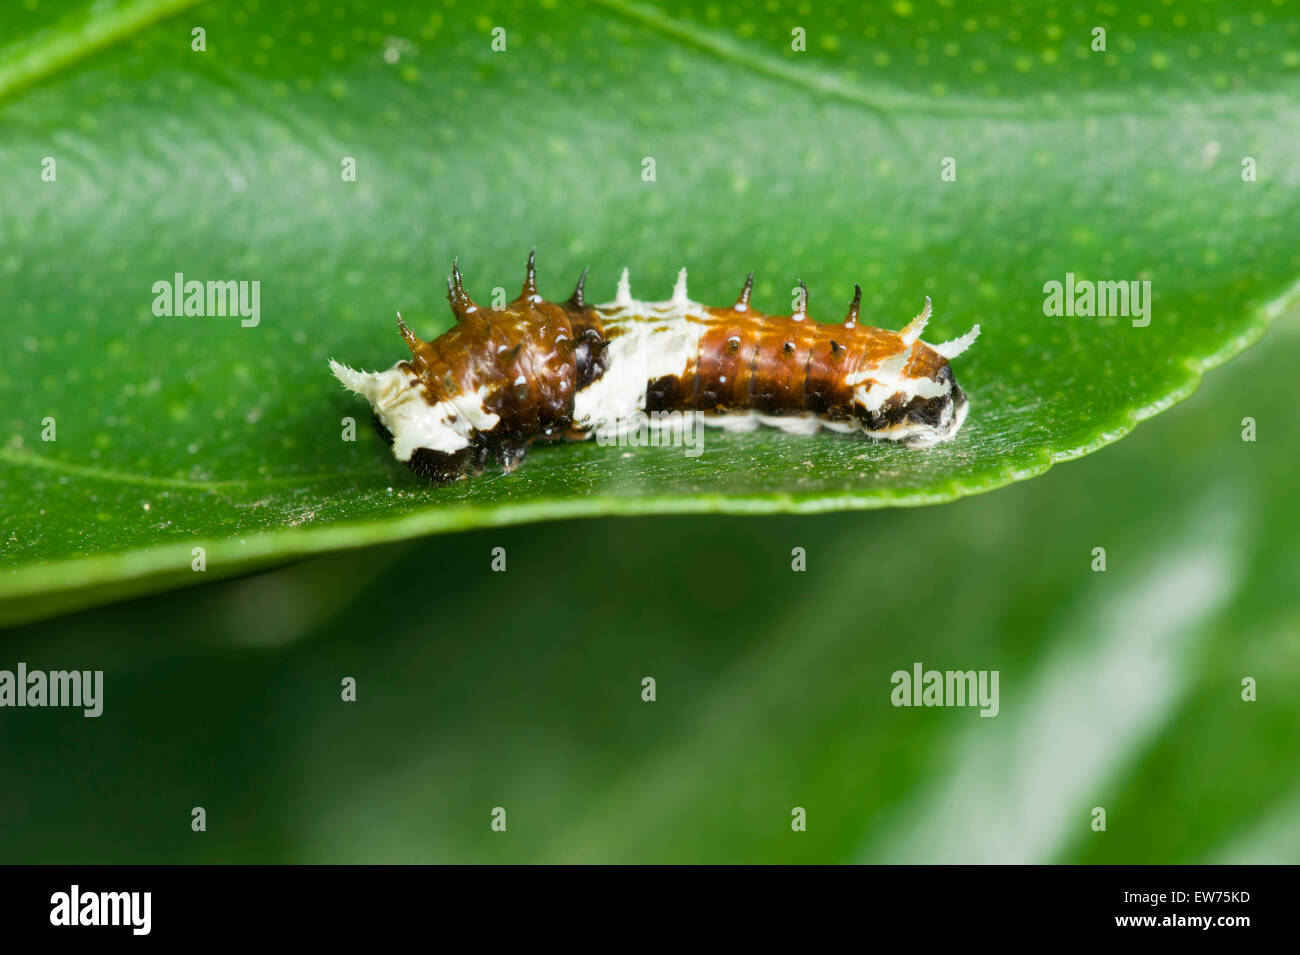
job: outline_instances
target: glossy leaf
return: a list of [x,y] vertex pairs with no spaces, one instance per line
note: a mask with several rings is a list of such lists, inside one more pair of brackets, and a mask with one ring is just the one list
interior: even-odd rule
[[[818,5],[804,15],[607,1],[585,5],[273,4],[98,3],[58,18],[12,4],[0,16],[0,284],[4,297],[0,366],[3,619],[14,620],[195,579],[195,547],[214,577],[305,554],[442,531],[591,514],[810,512],[941,502],[1008,484],[1099,448],[1193,391],[1202,373],[1246,347],[1296,296],[1300,194],[1290,114],[1300,80],[1295,22],[1281,7],[1207,4],[1158,18],[1112,5],[994,5],[977,11],[903,3]],[[328,376],[328,358],[379,368],[401,356],[395,309],[427,337],[449,324],[442,281],[456,254],[477,297],[517,288],[527,248],[537,246],[544,295],[562,297],[585,264],[593,298],[608,298],[623,264],[641,297],[665,298],[677,267],[690,267],[694,298],[730,302],[748,269],[757,272],[756,305],[786,312],[796,280],[808,282],[814,318],[839,320],[857,280],[865,287],[864,319],[898,328],[931,296],[935,340],[982,325],[983,337],[956,365],[973,409],[959,440],[925,453],[833,436],[709,435],[699,458],[675,448],[599,448],[594,443],[536,450],[518,471],[431,489],[400,467],[366,428],[345,442],[345,417],[364,425],[369,413]],[[153,285],[174,277],[259,282],[259,319],[155,316]],[[1150,281],[1150,319],[1046,316],[1045,282]]]

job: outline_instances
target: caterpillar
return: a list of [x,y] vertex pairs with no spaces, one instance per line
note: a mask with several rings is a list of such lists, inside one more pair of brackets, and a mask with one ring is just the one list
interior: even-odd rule
[[622,433],[652,412],[681,412],[732,430],[749,430],[762,424],[805,435],[823,428],[924,448],[952,438],[965,420],[969,404],[948,363],[974,343],[980,327],[943,344],[929,345],[919,339],[931,314],[931,302],[898,333],[859,323],[862,292],[858,285],[844,323],[826,324],[808,319],[806,286],[800,281],[795,312],[788,316],[767,315],[751,307],[752,272],[733,306],[705,307],[688,298],[684,268],[668,301],[635,301],[624,268],[613,302],[592,306],[585,301],[586,269],[566,302],[549,302],[538,294],[534,251],[529,254],[521,295],[501,308],[479,307],[465,291],[457,259],[447,285],[455,325],[432,341],[420,340],[397,314],[397,328],[412,356],[381,372],[360,372],[331,359],[332,374],[349,390],[369,400],[376,425],[398,459],[429,480],[441,483],[484,471],[493,461],[509,473],[522,461],[531,445]]

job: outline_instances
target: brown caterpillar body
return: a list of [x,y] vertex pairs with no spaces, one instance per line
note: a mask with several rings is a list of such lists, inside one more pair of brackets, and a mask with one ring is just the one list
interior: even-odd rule
[[364,374],[333,361],[330,366],[344,385],[370,400],[378,427],[392,440],[394,455],[428,478],[440,483],[483,470],[494,461],[511,471],[534,441],[578,440],[623,432],[648,413],[681,412],[736,431],[763,424],[808,434],[822,427],[926,447],[954,436],[969,406],[947,362],[972,343],[979,330],[935,347],[919,341],[931,304],[899,333],[858,324],[861,291],[858,287],[845,323],[834,325],[809,320],[803,288],[800,309],[790,316],[767,315],[750,308],[751,274],[734,306],[712,309],[687,298],[684,269],[670,301],[649,303],[632,300],[625,270],[614,302],[588,306],[584,297],[585,270],[571,298],[558,304],[541,299],[536,286],[534,256],[530,254],[521,295],[501,309],[481,308],[465,293],[457,263],[447,286],[456,325],[430,343],[415,337],[398,316],[398,328],[412,355],[384,372]]

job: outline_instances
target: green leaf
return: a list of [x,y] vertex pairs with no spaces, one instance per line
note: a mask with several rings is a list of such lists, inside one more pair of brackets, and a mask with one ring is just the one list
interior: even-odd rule
[[[1300,211],[1290,114],[1297,90],[1296,25],[1280,8],[1201,7],[1169,18],[1085,3],[1043,12],[1018,4],[970,12],[893,2],[792,15],[607,1],[581,5],[301,4],[93,4],[55,21],[12,4],[0,16],[0,279],[4,292],[0,399],[8,434],[0,450],[1,619],[14,620],[191,580],[194,548],[203,547],[210,577],[320,551],[449,530],[602,513],[823,511],[939,502],[1005,485],[1102,446],[1194,390],[1201,374],[1244,348],[1297,297],[1300,251],[1289,229]],[[959,439],[925,453],[834,436],[710,435],[698,459],[673,448],[608,449],[588,444],[536,450],[518,471],[431,489],[393,461],[376,435],[341,441],[342,418],[369,415],[328,376],[329,357],[373,369],[401,357],[391,318],[397,308],[426,337],[448,325],[442,278],[457,254],[476,297],[515,287],[533,244],[548,297],[565,296],[581,267],[592,265],[591,296],[608,297],[624,264],[639,296],[666,297],[676,268],[689,266],[695,299],[728,302],[753,268],[759,308],[786,312],[795,280],[808,281],[814,317],[839,320],[858,280],[871,322],[898,328],[932,295],[934,341],[982,324],[983,336],[954,368],[973,405]],[[260,281],[260,320],[155,317],[153,285],[179,272],[192,279]],[[1070,274],[1092,281],[1151,281],[1152,319],[1046,317],[1043,284]],[[1092,51],[1094,26],[1107,29],[1107,52]],[[806,30],[807,52],[791,50],[793,28]],[[340,176],[344,157],[356,159],[357,181]],[[43,158],[56,160],[56,181],[42,181]],[[940,179],[944,159],[956,160],[956,181]],[[642,180],[643,158],[655,159],[656,181]],[[505,28],[506,50],[491,49],[495,27]],[[41,440],[45,419],[54,419],[57,441]],[[205,29],[205,51],[192,49],[194,28]]]

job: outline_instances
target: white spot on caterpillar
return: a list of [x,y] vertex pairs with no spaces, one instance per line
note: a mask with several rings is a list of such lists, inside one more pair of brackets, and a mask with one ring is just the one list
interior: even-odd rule
[[679,306],[684,306],[690,301],[687,292],[687,268],[681,268],[678,275],[673,291],[671,300],[674,305]]
[[977,323],[970,331],[959,337],[932,347],[939,354],[949,360],[961,354],[971,346],[980,334],[980,327]]
[[632,304],[632,300],[630,290],[630,281],[629,270],[625,267],[622,272],[617,287],[614,307],[626,308]]
[[917,341],[926,326],[931,315],[931,299],[927,294],[925,304],[922,311],[899,333],[905,343],[910,345]]

